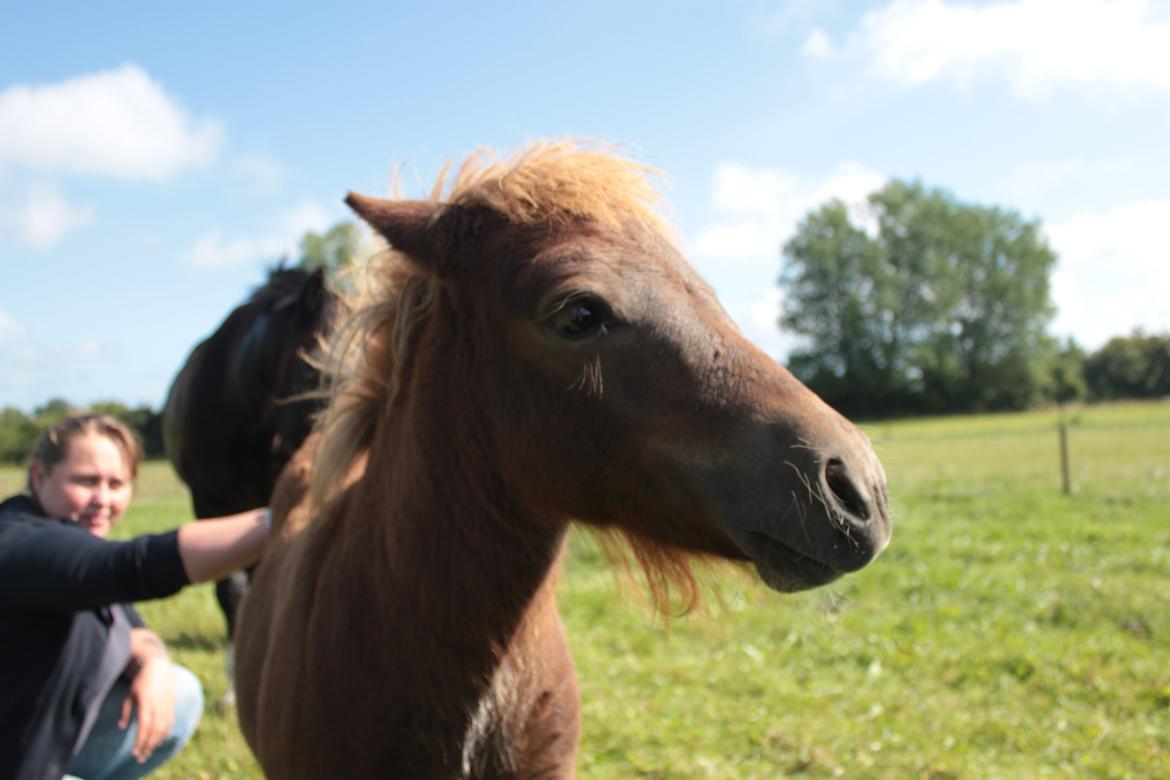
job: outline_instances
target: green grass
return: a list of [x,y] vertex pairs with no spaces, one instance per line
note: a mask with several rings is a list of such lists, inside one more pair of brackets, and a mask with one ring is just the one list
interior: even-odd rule
[[[873,566],[818,591],[788,597],[770,593],[745,572],[723,567],[710,574],[707,607],[664,628],[646,613],[635,593],[619,591],[607,563],[587,535],[575,536],[560,598],[581,680],[583,731],[578,770],[587,778],[772,778],[777,777],[958,778],[1170,777],[1170,474],[1170,404],[1126,404],[1069,411],[1073,494],[1061,495],[1055,411],[891,422],[866,426],[886,466],[895,516],[894,542]],[[258,777],[232,716],[217,704],[223,691],[222,625],[210,587],[200,585],[171,600],[143,605],[142,612],[208,689],[209,709],[192,746],[161,774],[168,777]],[[119,532],[129,534],[172,526],[190,517],[185,497],[164,464],[148,464],[140,478],[135,506]],[[0,484],[6,495],[20,485],[20,473],[3,469]]]

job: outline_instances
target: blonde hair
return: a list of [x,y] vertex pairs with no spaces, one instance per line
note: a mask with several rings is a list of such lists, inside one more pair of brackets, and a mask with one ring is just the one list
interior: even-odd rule
[[[632,224],[669,236],[670,229],[657,211],[662,205],[660,194],[649,182],[662,177],[654,168],[616,155],[613,149],[599,143],[579,143],[563,141],[538,141],[501,161],[491,150],[481,149],[468,157],[457,173],[445,201],[464,206],[488,206],[514,224],[553,223],[584,219],[611,229],[620,229],[623,225]],[[443,178],[442,173],[432,193],[432,200],[442,200]]]
[[38,464],[46,475],[59,463],[65,459],[69,444],[73,439],[87,435],[100,435],[112,441],[121,451],[131,478],[136,477],[142,451],[138,436],[126,425],[114,417],[104,414],[76,414],[65,418],[51,426],[44,432],[33,451],[29,462],[27,488],[32,494],[32,466]]

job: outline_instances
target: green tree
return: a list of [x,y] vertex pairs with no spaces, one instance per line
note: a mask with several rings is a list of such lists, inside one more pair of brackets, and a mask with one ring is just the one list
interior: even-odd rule
[[25,464],[43,432],[51,426],[73,412],[73,408],[65,399],[53,398],[34,409],[30,416],[13,407],[8,407],[0,411],[0,462],[12,464]]
[[0,463],[15,464],[25,464],[35,445],[40,431],[34,420],[15,407],[6,407],[0,411]]
[[898,347],[902,334],[899,322],[883,315],[891,309],[899,291],[885,276],[880,248],[860,229],[851,224],[845,204],[833,200],[808,217],[784,249],[789,260],[782,277],[790,305],[781,319],[782,325],[809,339],[810,347],[791,356],[790,368],[835,406],[857,412],[872,412],[874,407],[887,405],[908,388],[909,376],[899,361],[902,354]]
[[1146,383],[1146,390],[1149,397],[1170,397],[1170,333],[1159,335],[1152,335],[1145,338],[1145,352],[1148,364]]
[[358,252],[361,242],[361,237],[357,226],[350,222],[339,222],[323,233],[307,232],[300,241],[300,259],[298,265],[310,271],[323,268],[331,275],[345,269]]
[[1115,337],[1086,359],[1085,374],[1093,398],[1104,400],[1127,398],[1150,398],[1170,395],[1170,335],[1147,335],[1139,330],[1127,337]]
[[39,429],[44,430],[68,416],[75,410],[64,398],[53,398],[38,407],[34,408],[32,416]]
[[1085,373],[1086,352],[1071,337],[1060,347],[1051,364],[1051,380],[1046,394],[1051,400],[1062,404],[1086,399],[1089,394]]
[[160,413],[145,405],[131,408],[117,401],[98,402],[84,409],[75,408],[64,399],[55,398],[36,408],[30,417],[12,406],[0,410],[0,463],[19,464],[25,463],[43,432],[52,425],[71,413],[88,412],[113,416],[123,422],[138,434],[143,447],[143,453],[146,458],[157,458],[165,455],[162,439]]
[[787,294],[787,306],[779,324],[804,337],[807,345],[789,359],[792,370],[832,404],[852,414],[867,416],[912,412],[1021,408],[1039,399],[1049,381],[1049,364],[1055,345],[1044,333],[1053,311],[1049,293],[1049,275],[1055,260],[1036,223],[1025,221],[1013,212],[959,203],[942,190],[926,190],[921,184],[893,181],[868,197],[864,210],[853,215],[841,201],[832,201],[808,215],[785,247],[780,282]]

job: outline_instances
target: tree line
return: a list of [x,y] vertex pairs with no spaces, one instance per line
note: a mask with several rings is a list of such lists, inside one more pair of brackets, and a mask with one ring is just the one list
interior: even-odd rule
[[[1066,342],[1055,350],[1047,371],[1042,399],[1049,402],[1100,401],[1170,397],[1170,335],[1150,335],[1137,332],[1129,336],[1116,337],[1091,354],[1087,354],[1073,342]],[[74,407],[63,399],[52,399],[27,414],[14,407],[0,408],[0,464],[24,465],[41,434],[50,426],[71,412],[82,411],[110,414],[126,424],[139,435],[147,459],[164,457],[160,412],[144,405],[131,408],[114,401],[97,403],[83,409]]]
[[784,248],[780,284],[787,294],[779,326],[801,337],[801,344],[789,357],[789,368],[824,399],[848,415],[864,418],[1022,409],[1042,403],[1170,396],[1170,335],[1135,334],[1117,337],[1090,355],[1073,341],[1059,342],[1046,331],[1055,311],[1050,294],[1050,275],[1057,259],[1037,221],[1027,221],[1011,210],[960,203],[948,193],[913,182],[891,181],[854,209],[835,199],[808,213]]
[[35,408],[31,414],[26,414],[19,409],[11,406],[0,409],[0,463],[24,465],[28,460],[36,443],[47,429],[72,413],[81,412],[107,414],[117,418],[138,434],[146,458],[164,457],[160,413],[145,404],[132,408],[116,401],[98,402],[85,407],[75,407],[63,398],[54,398]]

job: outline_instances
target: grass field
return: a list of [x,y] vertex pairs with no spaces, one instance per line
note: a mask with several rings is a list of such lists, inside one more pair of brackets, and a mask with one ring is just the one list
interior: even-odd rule
[[[583,727],[578,773],[585,778],[969,778],[1170,777],[1170,403],[1090,407],[1069,412],[1073,495],[1061,495],[1055,411],[882,423],[866,426],[887,469],[896,523],[892,545],[873,566],[821,590],[787,597],[768,592],[746,572],[723,568],[710,573],[706,608],[664,627],[644,610],[635,589],[619,590],[607,563],[587,535],[576,535],[560,598],[581,680]],[[260,776],[229,711],[223,710],[223,627],[210,586],[199,586],[169,600],[141,605],[147,620],[167,641],[175,657],[199,674],[208,691],[209,708],[191,747],[160,774],[167,777],[225,778]],[[121,536],[171,527],[190,518],[186,497],[165,464],[147,464]],[[0,488],[6,496],[23,482],[20,472],[0,469]]]

